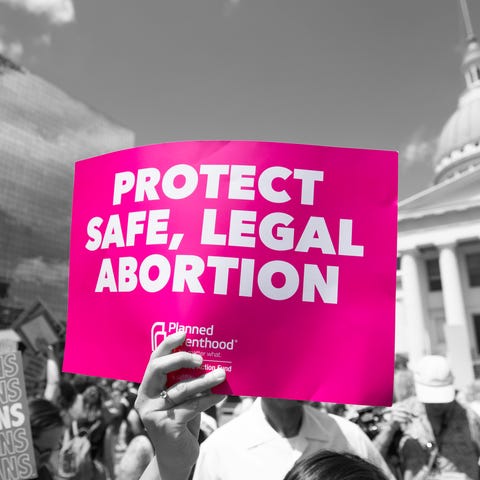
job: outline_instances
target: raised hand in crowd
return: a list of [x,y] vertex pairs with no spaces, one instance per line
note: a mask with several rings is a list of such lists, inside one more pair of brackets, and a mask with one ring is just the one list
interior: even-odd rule
[[52,402],[57,402],[60,392],[60,382],[61,376],[57,358],[55,352],[53,345],[47,345],[43,351],[47,358],[45,371],[46,373],[46,384],[44,394],[44,398]]
[[166,390],[167,374],[182,368],[198,368],[202,363],[202,356],[185,352],[171,353],[185,341],[185,333],[179,332],[167,337],[152,354],[139,389],[135,407],[139,413],[154,447],[156,455],[142,476],[142,480],[152,479],[173,480],[187,480],[199,454],[198,436],[200,424],[200,413],[222,400],[222,396],[212,394],[210,389],[223,382],[225,378],[225,372],[221,369],[214,370],[200,377],[179,382]]
[[409,411],[404,405],[396,404],[398,405],[393,405],[390,411],[390,422],[396,426],[399,426],[411,422],[414,417],[411,411]]

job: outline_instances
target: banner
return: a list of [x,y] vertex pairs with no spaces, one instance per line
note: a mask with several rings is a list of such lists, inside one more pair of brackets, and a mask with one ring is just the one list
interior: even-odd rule
[[29,479],[37,476],[28,411],[22,364],[21,352],[13,352],[5,355],[0,355],[0,478],[12,480]]
[[63,333],[63,327],[55,319],[48,309],[41,300],[37,299],[30,307],[23,311],[12,326],[21,336],[27,348],[38,353],[45,353],[48,346],[58,343]]
[[397,152],[276,143],[239,141],[197,141],[144,146],[76,162],[75,171],[70,258],[69,301],[64,371],[140,382],[152,350],[168,333],[187,331],[186,349],[204,356],[204,364],[197,370],[182,371],[172,381],[221,367],[227,371],[227,381],[215,390],[220,393],[360,404],[390,405],[392,398],[396,269],[397,192]]
[[24,366],[24,375],[27,394],[29,398],[42,397],[45,391],[46,383],[46,368],[47,358],[44,354],[35,352],[29,349],[26,349],[23,354]]

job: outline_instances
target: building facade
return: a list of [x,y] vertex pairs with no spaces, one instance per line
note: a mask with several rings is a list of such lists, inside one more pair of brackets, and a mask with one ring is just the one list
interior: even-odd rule
[[434,159],[435,175],[433,186],[399,203],[398,243],[399,267],[397,278],[397,351],[407,353],[412,362],[429,353],[447,355],[451,362],[458,387],[463,387],[472,382],[480,364],[480,47],[471,30],[467,28],[467,46],[463,60],[462,69],[466,82],[466,88],[460,97],[457,109],[447,121],[438,139],[436,155]]
[[0,55],[0,307],[0,328],[5,327],[20,310],[29,306],[38,298],[42,300],[59,322],[65,322],[67,301],[69,238],[74,163],[78,160],[134,146],[134,133],[116,124],[48,82],[22,68]]

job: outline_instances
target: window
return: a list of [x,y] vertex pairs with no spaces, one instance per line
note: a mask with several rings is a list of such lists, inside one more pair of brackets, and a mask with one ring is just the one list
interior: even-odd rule
[[480,287],[480,252],[478,253],[472,253],[465,256],[468,275],[469,283],[471,287]]
[[426,264],[427,276],[429,291],[438,291],[442,290],[441,278],[440,273],[439,262],[438,258],[434,258],[425,260]]
[[479,82],[480,79],[479,74],[479,70],[477,66],[476,65],[472,65],[470,68],[470,70],[471,84],[475,84]]
[[0,298],[6,298],[8,295],[9,283],[0,279]]
[[477,352],[479,352],[480,354],[480,314],[473,314],[472,316],[475,335],[477,347]]

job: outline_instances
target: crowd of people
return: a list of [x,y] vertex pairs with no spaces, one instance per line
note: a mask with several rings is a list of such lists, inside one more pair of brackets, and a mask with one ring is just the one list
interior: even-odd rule
[[115,381],[78,375],[61,374],[51,347],[48,353],[46,387],[43,395],[29,400],[29,410],[35,457],[39,479],[114,480],[138,479],[153,456],[153,449],[137,412],[133,407],[137,396],[137,385],[123,381]]
[[[211,388],[225,381],[225,372],[221,369],[212,371],[201,377],[166,387],[167,374],[177,369],[198,367],[203,361],[199,355],[175,351],[185,340],[185,333],[168,336],[152,355],[141,385],[73,375],[56,376],[51,367],[44,396],[29,401],[30,419],[39,479],[112,480],[244,480],[331,480],[354,479],[399,480],[452,479],[479,480],[480,430],[478,383],[473,384],[466,392],[456,392],[452,374],[446,359],[440,356],[427,356],[410,369],[406,362],[397,362],[395,376],[395,402],[392,408],[374,410],[345,405],[315,403],[267,398],[247,399],[238,405],[233,419],[218,427],[217,419],[225,398],[211,394]],[[370,420],[364,421],[366,411]]]

